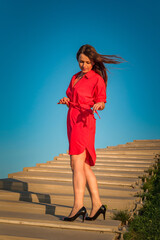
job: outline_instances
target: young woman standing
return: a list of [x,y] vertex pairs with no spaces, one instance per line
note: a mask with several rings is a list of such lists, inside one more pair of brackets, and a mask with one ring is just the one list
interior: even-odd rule
[[[114,55],[101,55],[90,45],[86,44],[86,45],[81,46],[77,53],[77,59],[81,71],[75,74],[72,78],[66,93],[67,97],[63,97],[59,102],[59,104],[66,104],[69,108],[67,118],[67,129],[69,144],[70,163],[73,174],[74,205],[69,216],[64,218],[64,221],[73,221],[81,215],[88,221],[94,220],[101,214],[103,214],[105,220],[106,207],[102,203],[99,194],[97,182],[96,178],[90,166],[94,166],[96,161],[95,144],[95,140],[96,120],[94,116],[94,112],[98,114],[96,110],[102,110],[105,108],[106,98],[106,90],[108,77],[107,76],[107,70],[104,63],[113,64],[121,63],[122,58]],[[83,205],[84,195],[86,184],[89,191],[92,203],[92,208],[90,214],[90,216],[85,218],[86,213],[86,209]]]

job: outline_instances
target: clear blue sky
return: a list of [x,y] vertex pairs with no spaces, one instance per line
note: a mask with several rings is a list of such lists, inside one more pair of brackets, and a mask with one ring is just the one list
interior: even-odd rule
[[121,144],[138,139],[160,139],[160,82],[159,78],[160,32],[160,0],[136,0],[132,1],[124,0],[95,0],[70,0],[66,1],[42,0],[0,0],[0,104],[1,108],[0,127],[0,159],[1,163],[0,174],[1,178],[7,177],[8,173],[20,171],[25,167],[52,160],[54,156],[67,151],[68,145],[66,126],[67,107],[57,105],[58,100],[65,95],[66,89],[73,74],[80,71],[76,60],[76,53],[80,46],[87,43],[93,45],[100,54],[116,54],[121,56],[129,62],[118,65],[109,65],[109,79],[107,93],[107,102],[105,110],[100,112],[101,120],[97,119],[96,148],[101,148],[111,145]]

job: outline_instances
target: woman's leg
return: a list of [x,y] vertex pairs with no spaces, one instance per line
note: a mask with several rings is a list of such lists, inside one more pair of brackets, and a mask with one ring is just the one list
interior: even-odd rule
[[84,194],[85,190],[86,181],[84,165],[85,165],[86,153],[86,151],[84,151],[84,152],[78,155],[71,155],[70,159],[71,161],[71,166],[73,173],[73,178],[72,178],[74,194],[74,203],[73,208],[69,217],[70,217],[74,216],[81,207],[83,207]]
[[90,215],[90,217],[93,217],[98,210],[101,206],[102,205],[99,194],[97,181],[95,176],[90,166],[86,162],[85,164],[85,174],[87,183],[87,187],[90,194],[92,203],[92,207]]

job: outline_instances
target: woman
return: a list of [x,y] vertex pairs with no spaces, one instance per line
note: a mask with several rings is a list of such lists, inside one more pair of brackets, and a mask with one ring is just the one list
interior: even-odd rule
[[[73,174],[74,205],[69,216],[64,218],[64,221],[73,221],[82,214],[84,220],[95,220],[102,213],[105,220],[106,207],[101,202],[98,190],[97,180],[90,166],[94,166],[96,161],[96,156],[94,144],[95,140],[95,135],[96,121],[94,117],[94,113],[98,114],[96,110],[104,110],[106,101],[107,73],[104,63],[113,64],[117,64],[121,62],[122,58],[114,55],[104,55],[98,54],[92,46],[87,44],[82,46],[77,53],[77,58],[81,71],[75,74],[72,78],[66,93],[67,97],[63,97],[59,102],[59,104],[66,104],[69,108],[67,118],[67,131],[69,143],[69,147],[70,163]],[[90,216],[85,218],[86,213],[86,209],[83,205],[84,195],[86,184],[89,191],[92,203],[92,207]]]

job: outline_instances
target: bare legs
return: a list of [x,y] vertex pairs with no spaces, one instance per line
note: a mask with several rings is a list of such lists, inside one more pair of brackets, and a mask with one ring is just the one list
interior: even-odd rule
[[99,194],[97,182],[96,178],[91,168],[88,164],[85,163],[85,173],[87,185],[87,188],[90,194],[91,199],[92,203],[92,208],[91,210],[90,217],[93,217],[97,211],[101,206],[102,205]]
[[74,199],[74,203],[73,208],[69,217],[71,217],[75,215],[79,209],[83,206],[84,195],[85,189],[85,187],[86,183],[90,194],[92,203],[92,208],[90,216],[91,218],[101,206],[102,204],[100,200],[98,189],[97,181],[96,178],[89,165],[85,163],[86,153],[86,151],[84,151],[84,152],[78,155],[72,155],[71,158],[71,166],[73,173],[73,181]]
[[70,217],[74,216],[81,207],[83,207],[84,192],[85,190],[86,180],[84,168],[85,159],[86,155],[85,150],[84,152],[78,155],[72,155],[71,158],[71,166],[73,173],[72,180],[73,184],[74,196],[74,203],[72,211],[70,215]]

